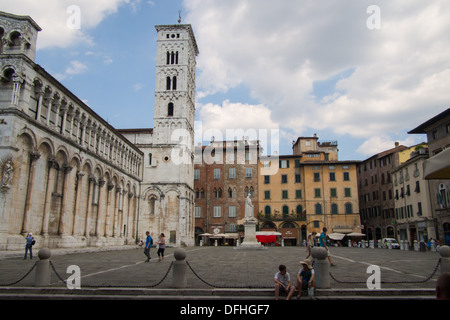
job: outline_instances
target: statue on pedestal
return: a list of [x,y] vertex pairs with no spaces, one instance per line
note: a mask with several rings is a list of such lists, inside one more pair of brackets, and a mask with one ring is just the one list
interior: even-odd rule
[[250,198],[250,194],[248,194],[246,198],[245,207],[245,220],[244,224],[245,230],[245,236],[242,244],[234,249],[267,249],[257,241],[256,234],[256,227],[258,220],[254,216],[254,207]]
[[254,208],[252,202],[250,198],[250,194],[248,194],[246,199],[245,210],[245,217],[246,221],[256,221],[255,217],[254,216]]

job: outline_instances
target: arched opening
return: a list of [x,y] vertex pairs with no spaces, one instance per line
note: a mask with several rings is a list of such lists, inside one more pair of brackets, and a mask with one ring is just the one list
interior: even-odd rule
[[178,77],[174,76],[172,82],[172,90],[177,90],[177,78]]
[[270,218],[271,216],[271,207],[267,205],[266,207],[265,205],[265,218]]
[[173,103],[169,103],[168,108],[168,116],[174,116],[174,105]]

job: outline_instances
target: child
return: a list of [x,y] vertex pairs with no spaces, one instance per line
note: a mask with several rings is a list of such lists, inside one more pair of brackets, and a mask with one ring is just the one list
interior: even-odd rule
[[291,283],[290,276],[285,265],[280,265],[279,268],[279,272],[276,273],[274,278],[275,284],[275,299],[278,300],[280,290],[287,293],[287,297],[286,300],[289,300],[291,298],[295,291],[295,286],[292,286]]
[[302,267],[297,275],[298,296],[297,299],[299,299],[301,295],[302,289],[307,289],[308,291],[308,296],[311,300],[312,299],[314,295],[315,282],[314,275],[314,271],[309,260],[305,258],[305,260],[299,262],[301,263]]

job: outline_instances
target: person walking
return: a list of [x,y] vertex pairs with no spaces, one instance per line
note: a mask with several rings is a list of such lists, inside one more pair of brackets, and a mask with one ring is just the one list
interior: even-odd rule
[[146,238],[146,243],[144,251],[144,253],[147,257],[146,263],[147,262],[149,262],[151,258],[150,255],[150,250],[152,243],[152,239],[148,230],[146,233],[147,237]]
[[35,241],[31,233],[28,233],[25,239],[26,239],[26,243],[25,252],[24,260],[26,260],[28,251],[30,252],[30,261],[32,258],[32,246],[34,245]]
[[307,250],[308,254],[306,258],[307,260],[310,256],[311,254],[311,250],[315,245],[316,247],[316,240],[315,238],[317,233],[315,232],[311,232],[313,233],[308,236],[307,247],[306,252]]
[[164,259],[165,241],[165,237],[164,233],[161,233],[158,242],[158,248],[157,255],[158,253],[159,262],[163,261]]
[[319,245],[320,247],[324,247],[326,249],[328,258],[330,265],[331,266],[335,266],[332,262],[329,249],[327,245],[327,234],[326,236],[327,228],[325,227],[323,227],[323,231],[320,236],[319,239]]

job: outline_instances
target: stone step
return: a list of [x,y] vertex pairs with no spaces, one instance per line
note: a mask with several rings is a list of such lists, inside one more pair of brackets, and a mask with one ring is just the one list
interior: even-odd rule
[[[0,299],[78,299],[135,300],[212,300],[220,299],[233,300],[274,300],[274,289],[269,289],[170,289],[125,288],[84,288],[71,290],[66,288],[55,287],[39,288],[32,287],[28,288],[16,287],[0,287]],[[370,300],[374,299],[391,300],[418,299],[416,300],[435,299],[435,291],[432,289],[422,289],[383,289],[379,290],[357,289],[317,289],[314,297],[318,300]],[[306,291],[302,291],[302,299],[307,300],[308,298]]]

